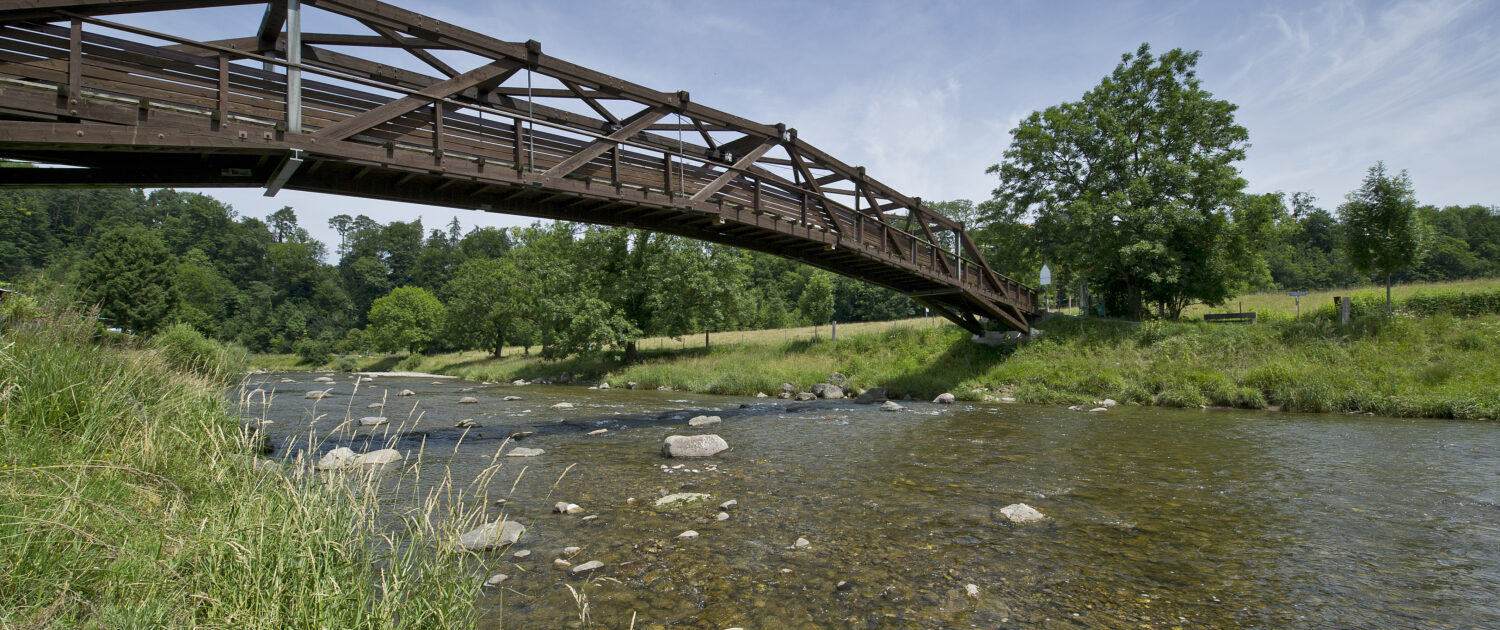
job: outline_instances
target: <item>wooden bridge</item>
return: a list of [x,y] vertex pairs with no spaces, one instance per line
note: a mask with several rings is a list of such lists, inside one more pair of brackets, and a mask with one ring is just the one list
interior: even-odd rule
[[[961,225],[800,139],[795,129],[754,122],[691,101],[689,92],[661,92],[545,55],[537,42],[506,42],[374,0],[0,0],[0,157],[79,168],[0,168],[0,187],[141,186],[264,187],[269,196],[284,188],[652,230],[775,254],[901,292],[977,334],[986,324],[1026,331],[1040,308],[1035,290],[991,270]],[[124,13],[192,10],[202,22],[233,19],[222,6],[265,4],[258,29],[243,38],[211,41],[133,26],[105,18]],[[300,23],[309,9],[335,14],[361,32],[304,32]],[[422,72],[371,60],[372,47],[409,55]]]

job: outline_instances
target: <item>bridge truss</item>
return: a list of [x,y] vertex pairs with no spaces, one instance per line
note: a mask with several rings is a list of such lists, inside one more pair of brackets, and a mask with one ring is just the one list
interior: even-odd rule
[[[271,196],[283,188],[645,229],[775,254],[901,292],[976,334],[991,325],[1025,331],[1040,308],[1036,291],[990,269],[962,225],[800,139],[795,129],[748,120],[693,102],[688,92],[661,92],[546,55],[537,41],[507,42],[374,0],[0,0],[0,157],[82,168],[0,168],[0,187],[128,186],[264,187]],[[205,12],[247,3],[266,5],[257,29],[241,38],[208,41],[108,20],[118,14],[186,10]],[[300,21],[309,8],[339,16],[357,32],[303,32]],[[412,57],[424,72],[373,60],[391,50]]]

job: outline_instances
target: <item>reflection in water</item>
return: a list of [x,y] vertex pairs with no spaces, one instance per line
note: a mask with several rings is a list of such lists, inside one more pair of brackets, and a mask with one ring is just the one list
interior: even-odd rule
[[[664,392],[498,385],[460,394],[473,383],[383,377],[348,396],[354,385],[342,376],[330,400],[304,400],[312,375],[291,375],[299,383],[278,383],[278,375],[247,387],[278,388],[270,408],[247,407],[247,415],[265,417],[281,458],[347,444],[360,451],[391,444],[406,452],[422,451],[421,476],[408,469],[402,483],[437,484],[445,466],[460,483],[481,473],[519,427],[536,430],[519,444],[547,451],[537,458],[506,458],[490,489],[490,515],[517,518],[532,528],[515,548],[533,550],[523,561],[501,553],[485,556],[474,576],[508,573],[505,589],[486,589],[484,628],[578,626],[580,605],[566,585],[587,594],[590,616],[603,626],[648,628],[993,627],[1500,627],[1500,438],[1490,424],[1251,412],[1119,408],[1097,416],[1044,407],[914,403],[903,413],[832,400],[789,414],[784,402]],[[712,460],[667,460],[659,454],[664,436],[708,432],[721,434],[733,448]],[[711,500],[681,511],[656,511],[650,504],[675,491],[708,493]],[[1021,501],[1049,515],[1045,523],[1017,527],[998,512]],[[552,566],[571,545],[573,563],[599,559],[606,567],[584,579]],[[701,411],[720,415],[722,425],[690,430],[686,420]],[[389,425],[357,430],[344,420],[386,415]],[[586,512],[571,517],[550,512],[555,501],[578,503]],[[732,498],[740,507],[719,521],[717,505]],[[463,417],[478,421],[478,429],[454,428]],[[701,532],[696,540],[676,538],[688,528]],[[477,396],[479,404],[457,404],[463,395]],[[979,597],[966,596],[966,584],[979,586]]]

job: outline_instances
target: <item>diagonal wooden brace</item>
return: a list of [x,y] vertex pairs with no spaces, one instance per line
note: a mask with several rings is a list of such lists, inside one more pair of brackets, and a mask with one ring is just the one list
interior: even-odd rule
[[485,65],[450,79],[433,84],[420,90],[417,95],[408,96],[388,102],[368,111],[324,128],[313,134],[313,138],[320,141],[336,141],[344,139],[431,104],[435,100],[443,99],[491,80],[521,67],[523,62],[514,60],[502,60]]
[[773,138],[767,138],[758,146],[746,154],[738,158],[735,163],[694,195],[690,201],[695,202],[706,200],[725,186],[735,177],[739,175],[767,152],[778,144],[778,140]]
[[669,114],[673,110],[664,106],[656,106],[641,111],[627,120],[624,126],[605,137],[595,141],[588,146],[549,169],[543,177],[543,181],[557,180],[571,173],[609,150],[618,146],[618,142],[629,138],[644,130],[652,124]]

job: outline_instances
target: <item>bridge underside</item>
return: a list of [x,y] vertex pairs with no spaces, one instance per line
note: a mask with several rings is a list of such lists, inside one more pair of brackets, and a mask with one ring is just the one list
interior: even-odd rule
[[[374,1],[324,0],[306,3],[357,19],[373,29],[376,36],[307,34],[313,41],[388,45],[409,51],[456,48],[491,61],[462,74],[428,52],[417,56],[445,75],[436,77],[379,65],[303,42],[301,59],[287,59],[287,40],[303,36],[291,28],[281,33],[281,2],[268,5],[260,33],[242,42],[203,42],[100,21],[92,14],[179,7],[177,2],[42,2],[63,8],[39,9],[0,2],[0,156],[78,168],[0,168],[0,187],[131,186],[152,187],[266,187],[270,195],[282,188],[653,230],[782,256],[904,293],[972,332],[981,332],[986,322],[1026,332],[1038,308],[1034,290],[991,271],[960,225],[797,139],[795,130],[758,124],[689,102],[686,93],[659,93],[539,54],[540,45],[500,42]],[[505,84],[523,70],[556,80],[566,89],[522,89]],[[163,47],[83,30],[88,24],[178,43]],[[633,113],[612,111],[603,101],[623,101]],[[701,144],[684,142],[683,131],[699,136]]]

